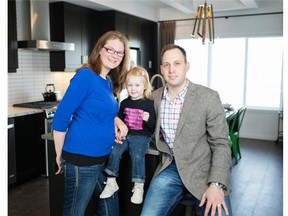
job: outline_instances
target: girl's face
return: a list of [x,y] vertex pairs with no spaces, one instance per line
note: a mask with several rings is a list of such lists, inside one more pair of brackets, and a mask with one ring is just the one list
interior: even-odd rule
[[111,70],[119,66],[124,56],[124,44],[118,39],[111,39],[113,40],[108,40],[101,50],[100,52],[100,56],[102,64],[102,70],[100,74],[106,76],[109,72]]
[[135,100],[143,98],[143,94],[145,89],[144,86],[144,77],[140,76],[136,76],[132,75],[128,78],[126,87],[129,95],[132,100]]

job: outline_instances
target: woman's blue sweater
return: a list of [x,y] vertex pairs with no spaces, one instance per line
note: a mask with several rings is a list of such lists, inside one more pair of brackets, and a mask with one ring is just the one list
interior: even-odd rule
[[54,115],[52,128],[56,131],[64,132],[67,131],[66,138],[64,143],[63,150],[70,153],[93,157],[98,157],[106,155],[111,152],[111,148],[114,142],[115,135],[114,128],[114,119],[118,111],[118,104],[114,97],[113,92],[112,85],[109,79],[105,79],[88,68],[85,68],[78,71],[71,80],[68,88]]

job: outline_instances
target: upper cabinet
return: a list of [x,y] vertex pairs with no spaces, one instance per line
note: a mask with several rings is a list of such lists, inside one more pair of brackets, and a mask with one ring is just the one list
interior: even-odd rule
[[112,30],[117,30],[123,33],[129,41],[129,46],[137,50],[140,55],[140,65],[144,67],[149,73],[153,74],[158,71],[157,61],[158,57],[157,44],[157,23],[119,12],[113,11],[97,11],[75,5],[65,2],[54,2],[50,4],[50,30],[51,40],[67,42],[75,44],[75,51],[50,51],[50,65],[51,71],[73,71],[78,68],[87,61],[90,54],[100,36],[106,32]]
[[50,65],[51,71],[74,71],[87,61],[89,56],[98,37],[98,20],[97,11],[64,2],[55,2],[50,4],[50,30],[51,40],[67,42],[75,44],[75,51],[50,51]]
[[16,5],[15,0],[8,0],[8,72],[16,72],[18,67],[18,52],[17,47],[18,49],[17,42],[17,35],[16,16]]
[[144,67],[146,70],[152,74],[156,73],[158,71],[157,54],[158,56],[157,45],[157,23],[155,22],[143,19],[130,15],[119,12],[113,11],[103,11],[99,13],[100,23],[100,30],[101,34],[111,30],[117,30],[121,32],[126,36],[129,41],[129,45],[131,48],[135,48],[139,51],[140,55],[140,66]]
[[101,32],[104,33],[110,30],[117,30],[124,34],[127,38],[129,42],[130,47],[140,48],[140,42],[139,38],[140,34],[140,27],[141,19],[120,12],[112,11],[103,11],[105,12],[101,12]]

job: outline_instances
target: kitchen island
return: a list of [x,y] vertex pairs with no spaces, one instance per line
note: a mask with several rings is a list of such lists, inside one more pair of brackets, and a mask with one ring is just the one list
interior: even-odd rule
[[[41,138],[48,141],[48,152],[49,186],[50,214],[54,216],[61,215],[64,198],[64,178],[63,174],[59,175],[55,175],[57,168],[55,161],[56,156],[55,151],[53,138],[52,133],[42,134]],[[133,184],[131,181],[131,170],[132,170],[130,157],[128,152],[125,152],[120,163],[119,174],[117,181],[119,188],[118,194],[120,210],[120,216],[129,215],[140,215],[143,204],[137,205],[133,204],[130,200],[132,193]],[[146,154],[146,181],[144,191],[145,189],[145,195],[156,168],[159,162],[160,157],[159,152],[152,144]],[[86,211],[85,215],[95,215],[95,209],[90,201]]]

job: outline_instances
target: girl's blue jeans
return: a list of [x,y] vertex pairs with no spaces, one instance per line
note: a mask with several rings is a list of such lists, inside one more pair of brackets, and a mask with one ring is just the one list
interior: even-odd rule
[[137,135],[128,135],[125,141],[124,139],[122,144],[120,144],[114,143],[112,151],[109,157],[108,163],[106,169],[105,167],[105,171],[108,175],[117,177],[119,174],[119,167],[120,161],[124,152],[128,150],[131,158],[132,166],[132,182],[144,183],[145,181],[145,155],[149,147],[150,142],[151,138],[149,137]]

